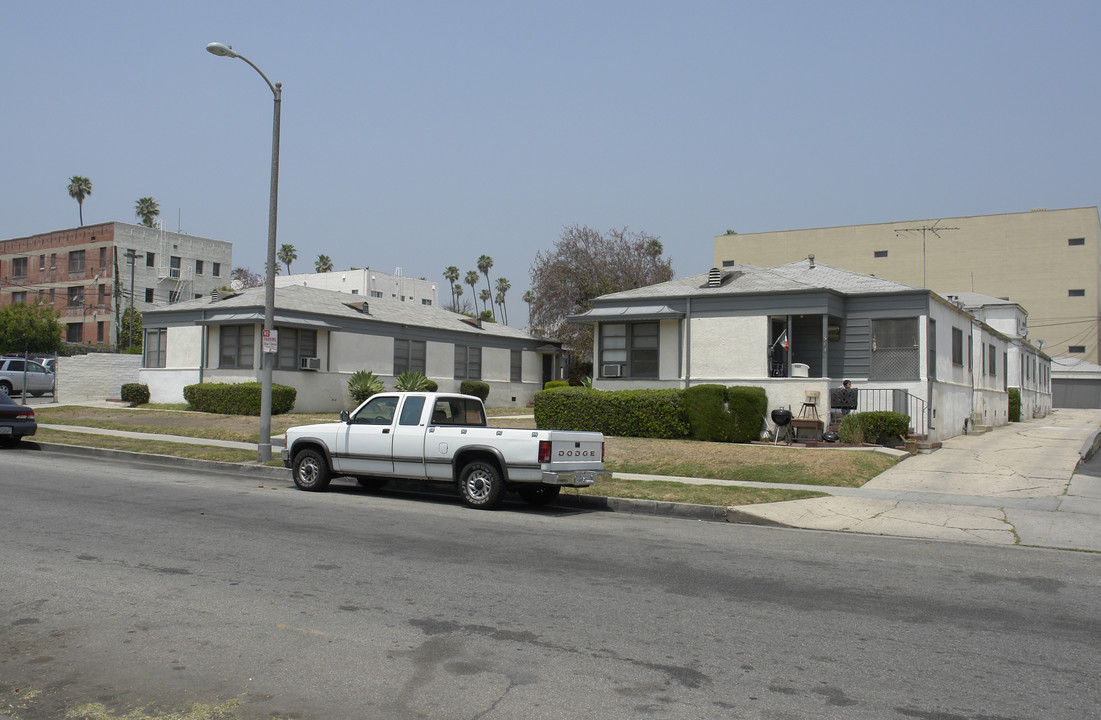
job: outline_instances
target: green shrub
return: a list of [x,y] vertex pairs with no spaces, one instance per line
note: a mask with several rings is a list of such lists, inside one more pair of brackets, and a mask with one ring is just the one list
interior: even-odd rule
[[733,418],[726,410],[726,400],[727,390],[725,386],[714,384],[691,386],[685,390],[683,400],[692,438],[700,441],[729,442],[732,432]]
[[428,380],[426,376],[419,372],[410,370],[397,375],[395,388],[399,391],[418,392],[426,392],[428,387]]
[[545,429],[595,431],[615,436],[666,438],[685,438],[690,432],[681,389],[605,391],[573,387],[537,392],[534,398],[534,413],[537,427]]
[[426,392],[438,392],[439,388],[438,383],[430,379],[426,379],[426,384],[424,390]]
[[767,409],[767,396],[763,388],[738,386],[728,387],[713,384],[688,387],[684,392],[684,401],[693,439],[705,441],[732,442],[749,442],[759,439],[764,415]]
[[[224,414],[260,416],[262,385],[256,382],[234,384],[222,383],[205,383],[189,385],[184,388],[184,396],[191,408],[197,411]],[[288,412],[293,408],[296,397],[296,389],[284,385],[272,384],[272,414],[280,414]]]
[[479,381],[466,380],[461,382],[460,391],[462,394],[473,395],[479,398],[484,402],[487,400],[490,390],[489,384]]
[[884,445],[898,445],[905,437],[909,430],[910,417],[904,414],[888,411],[874,411],[870,412],[851,413],[843,418],[839,431],[840,441],[847,443],[857,443],[866,442]]
[[1009,388],[1008,393],[1008,418],[1010,422],[1020,422],[1021,408],[1021,401],[1020,390],[1017,388]]
[[373,395],[385,391],[385,387],[381,379],[380,379],[371,372],[361,370],[352,374],[347,383],[349,393],[354,402],[357,406]]
[[150,398],[150,394],[148,386],[144,384],[134,383],[126,383],[121,386],[121,392],[120,396],[123,401],[129,403],[131,407],[134,407],[148,403]]
[[546,382],[543,389],[547,390],[564,387],[569,387],[568,381],[556,380]]

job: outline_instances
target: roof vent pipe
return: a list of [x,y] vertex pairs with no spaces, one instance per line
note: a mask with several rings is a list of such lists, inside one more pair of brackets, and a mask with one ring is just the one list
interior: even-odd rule
[[809,264],[809,268],[813,269],[814,267],[815,269],[815,255],[813,254],[809,254],[808,256]]
[[707,284],[708,287],[718,287],[721,285],[722,277],[722,271],[718,268],[710,268]]

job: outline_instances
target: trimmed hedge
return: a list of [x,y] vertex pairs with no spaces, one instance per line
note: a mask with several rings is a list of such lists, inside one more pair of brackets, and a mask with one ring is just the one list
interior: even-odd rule
[[557,388],[568,387],[570,386],[568,381],[556,380],[545,382],[544,390],[549,390]]
[[738,386],[730,387],[714,384],[691,386],[684,391],[684,400],[692,438],[703,441],[732,442],[749,442],[759,439],[764,415],[767,409],[767,396],[763,388]]
[[[223,383],[205,383],[189,385],[184,388],[184,396],[191,408],[197,411],[224,414],[260,416],[262,385],[258,382],[233,384]],[[272,384],[272,414],[280,414],[288,412],[293,408],[296,397],[296,389],[285,385]]]
[[544,429],[594,431],[614,436],[680,439],[689,435],[689,423],[682,390],[647,390],[603,391],[577,387],[538,391],[534,397],[534,413],[537,427]]
[[131,407],[134,407],[148,403],[150,399],[150,394],[148,386],[144,384],[134,383],[126,383],[121,386],[120,398],[125,402],[129,403]]
[[487,399],[490,391],[490,387],[486,382],[466,380],[461,382],[460,391],[462,394],[473,395],[480,398],[484,403]]
[[897,445],[909,431],[910,416],[904,414],[888,411],[850,413],[844,417],[839,429],[839,439],[845,443],[861,443],[865,442],[883,445]]
[[1021,401],[1020,390],[1017,388],[1009,388],[1008,393],[1008,418],[1010,422],[1020,422],[1021,410]]

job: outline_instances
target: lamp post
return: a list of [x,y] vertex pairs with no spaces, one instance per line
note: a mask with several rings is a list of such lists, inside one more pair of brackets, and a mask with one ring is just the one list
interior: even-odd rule
[[[264,329],[270,333],[274,324],[277,214],[281,91],[281,83],[272,84],[265,74],[252,62],[223,43],[213,42],[206,46],[207,51],[217,56],[242,59],[262,77],[274,95],[271,178],[270,187],[268,240],[265,287]],[[265,463],[271,459],[272,378],[275,354],[261,352],[262,380],[260,441],[258,447],[258,460]]]
[[128,259],[131,270],[130,310],[131,316],[129,320],[129,336],[128,347],[132,347],[133,343],[134,307],[135,266],[136,259],[145,257],[143,254],[137,254],[132,250],[128,250],[123,256]]

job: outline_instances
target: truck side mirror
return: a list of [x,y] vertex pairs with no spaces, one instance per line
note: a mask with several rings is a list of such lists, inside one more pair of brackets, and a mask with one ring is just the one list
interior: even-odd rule
[[339,417],[341,422],[346,424],[350,424],[350,416],[348,410],[341,410]]

